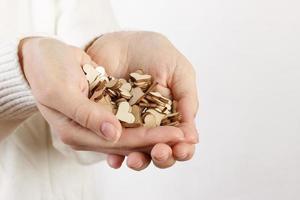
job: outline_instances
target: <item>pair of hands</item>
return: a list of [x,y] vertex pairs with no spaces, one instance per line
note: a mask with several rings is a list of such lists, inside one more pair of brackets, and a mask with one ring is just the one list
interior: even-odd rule
[[[135,170],[141,170],[147,167],[151,161],[159,168],[164,168],[172,166],[176,160],[183,161],[188,160],[194,155],[195,145],[198,141],[198,135],[194,121],[198,106],[195,73],[193,67],[183,55],[162,35],[150,32],[117,32],[101,36],[90,45],[86,52],[76,47],[65,44],[57,40],[46,38],[25,38],[20,44],[19,55],[25,76],[31,86],[32,92],[37,102],[37,107],[53,129],[64,143],[69,145],[76,150],[96,151],[108,154],[107,159],[108,164],[114,168],[119,168],[127,155],[127,166]],[[159,91],[166,96],[172,93],[173,98],[178,101],[178,111],[182,113],[183,119],[180,127],[171,127],[167,126],[148,129],[144,127],[122,129],[121,125],[114,115],[104,108],[88,99],[88,84],[81,67],[88,63],[94,66],[100,65],[105,67],[108,74],[117,77],[123,77],[141,67],[147,73],[152,75],[159,84]]]

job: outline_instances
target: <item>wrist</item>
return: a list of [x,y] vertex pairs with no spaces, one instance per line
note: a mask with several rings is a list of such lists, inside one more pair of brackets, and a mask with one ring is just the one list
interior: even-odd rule
[[36,41],[42,38],[40,37],[28,37],[21,39],[18,46],[18,53],[19,61],[22,71],[24,70],[23,61],[24,61],[24,57],[26,53],[24,52],[30,51],[28,47],[33,45],[29,45],[32,44],[33,41]]
[[26,77],[25,70],[24,57],[32,52],[34,47],[41,39],[46,39],[43,37],[28,37],[24,38],[19,41],[18,50],[18,55],[20,67],[24,77],[28,84],[29,86],[29,83]]

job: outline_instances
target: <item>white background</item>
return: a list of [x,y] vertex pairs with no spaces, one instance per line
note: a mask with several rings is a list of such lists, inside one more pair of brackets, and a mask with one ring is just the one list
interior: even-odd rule
[[192,161],[181,163],[167,170],[156,169],[152,166],[143,172],[134,172],[124,167],[116,171],[110,169],[105,165],[97,166],[97,170],[104,172],[99,183],[100,198],[108,200],[128,199],[133,200],[163,200],[167,199],[176,200],[283,200],[293,200],[300,199],[300,64],[300,0],[194,0],[153,0],[149,1],[129,0],[112,0],[115,13],[122,27],[132,29],[141,29],[158,31],[168,36],[173,43],[189,58],[197,70],[199,91],[201,100],[201,109],[197,120],[199,129],[201,133],[201,142],[197,147],[197,152]]

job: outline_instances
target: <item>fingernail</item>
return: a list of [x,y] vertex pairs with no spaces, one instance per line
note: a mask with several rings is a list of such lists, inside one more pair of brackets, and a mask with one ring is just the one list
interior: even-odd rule
[[101,128],[101,132],[106,139],[110,141],[114,141],[115,140],[117,135],[117,131],[115,127],[110,123],[106,122],[104,122],[103,124],[102,122]]

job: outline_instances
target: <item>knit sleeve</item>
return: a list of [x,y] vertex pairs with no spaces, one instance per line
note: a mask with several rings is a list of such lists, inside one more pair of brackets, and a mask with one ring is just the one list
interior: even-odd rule
[[20,119],[24,119],[32,114],[36,109],[35,101],[32,95],[29,87],[24,77],[19,63],[18,54],[18,48],[19,40],[0,40],[0,120]]

